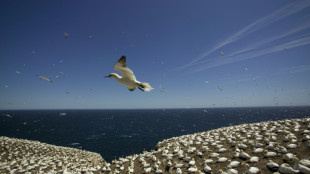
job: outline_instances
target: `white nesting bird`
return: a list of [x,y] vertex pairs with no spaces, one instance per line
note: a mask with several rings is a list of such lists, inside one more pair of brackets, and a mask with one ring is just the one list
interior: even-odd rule
[[259,157],[255,156],[252,157],[247,161],[253,163],[257,163],[259,161]]
[[294,154],[290,153],[285,153],[287,154],[283,155],[282,159],[285,161],[289,161],[294,160],[292,159],[296,156]]
[[137,81],[135,76],[132,70],[129,69],[126,65],[126,56],[122,56],[117,62],[114,66],[114,70],[120,71],[122,74],[122,76],[119,75],[115,73],[111,73],[107,76],[104,77],[107,77],[114,78],[119,84],[127,86],[127,87],[130,91],[134,91],[137,87],[138,88],[143,91],[149,91],[153,89],[148,83],[142,82]]
[[280,165],[279,170],[280,173],[287,174],[299,173],[299,170],[296,170],[291,167],[290,166],[289,164],[285,163],[284,163]]
[[206,164],[205,164],[203,170],[208,173],[209,173],[213,170]]
[[195,161],[193,157],[189,162],[189,164],[193,166],[194,164],[195,166]]
[[179,168],[183,167],[184,164],[180,163],[178,163],[174,162],[174,166],[175,168]]
[[196,166],[195,164],[194,166],[192,166],[188,168],[188,172],[193,173],[198,171],[197,167]]
[[260,173],[260,169],[256,167],[252,166],[252,167],[247,164],[248,163],[243,163],[243,164],[246,168],[246,173],[249,174],[255,174]]
[[176,174],[182,174],[182,170],[179,168],[176,169]]
[[230,174],[238,174],[239,172],[235,169],[234,169],[230,166],[228,166],[227,169],[227,173]]
[[279,166],[280,165],[276,163],[271,160],[268,160],[270,161],[266,164],[268,168],[272,170],[273,171],[274,171],[278,170]]
[[228,166],[234,167],[238,167],[240,163],[239,161],[234,161],[228,160],[229,162]]
[[301,164],[299,161],[300,160],[296,157],[293,158],[294,164],[293,169],[298,170],[302,173],[306,174],[310,174],[310,168]]
[[306,159],[303,159],[299,161],[300,164],[305,166],[310,167],[310,160]]

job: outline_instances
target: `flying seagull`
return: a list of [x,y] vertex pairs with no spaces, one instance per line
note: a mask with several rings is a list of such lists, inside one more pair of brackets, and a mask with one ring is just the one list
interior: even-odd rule
[[42,80],[43,80],[47,81],[51,83],[53,83],[53,81],[43,76],[39,75],[36,75]]
[[4,116],[11,118],[13,118],[11,115],[7,114],[1,114]]
[[65,31],[64,35],[67,40],[68,37],[68,33],[66,32]]
[[224,53],[221,49],[220,51],[220,55],[223,56],[224,54]]
[[122,74],[122,76],[119,75],[115,73],[111,73],[107,76],[104,77],[107,77],[114,78],[119,84],[127,86],[127,87],[130,91],[134,91],[137,87],[138,88],[143,91],[149,91],[153,89],[148,83],[143,82],[143,83],[136,80],[135,76],[132,71],[126,65],[126,56],[122,56],[117,62],[114,66],[114,70],[120,71]]

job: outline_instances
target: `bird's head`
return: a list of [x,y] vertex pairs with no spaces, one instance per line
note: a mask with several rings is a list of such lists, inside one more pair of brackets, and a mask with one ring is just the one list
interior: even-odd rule
[[104,77],[107,78],[107,77],[110,78],[119,78],[121,77],[117,74],[115,73],[111,73],[108,75]]
[[293,161],[297,161],[298,163],[299,159],[297,157],[293,157]]

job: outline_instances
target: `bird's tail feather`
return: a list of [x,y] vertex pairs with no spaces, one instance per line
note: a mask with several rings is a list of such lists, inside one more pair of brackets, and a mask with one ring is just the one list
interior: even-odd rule
[[144,91],[151,91],[153,88],[148,84],[150,83],[141,83],[140,82],[139,87],[143,88]]

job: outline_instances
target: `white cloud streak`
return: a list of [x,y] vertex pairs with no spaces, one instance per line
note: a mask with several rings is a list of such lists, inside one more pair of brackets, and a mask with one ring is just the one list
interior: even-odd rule
[[[212,53],[218,50],[224,46],[231,44],[238,41],[247,36],[268,26],[273,24],[282,19],[297,13],[306,8],[310,6],[310,1],[295,1],[289,4],[274,12],[264,17],[259,19],[240,30],[222,41],[218,43],[213,47],[201,55],[197,57],[192,61],[182,67],[181,66],[181,70],[186,68],[211,62],[211,65],[206,65],[208,66],[203,69],[196,70],[192,72],[196,72],[201,71],[213,67],[248,59],[262,55],[271,53],[279,51],[283,49],[283,47],[281,48],[279,47],[283,46],[287,48],[291,48],[304,45],[309,43],[309,38],[305,39],[298,39],[275,46],[271,50],[270,48],[264,49],[257,51],[246,53],[255,49],[260,46],[286,37],[306,29],[310,28],[310,23],[308,22],[302,24],[280,35],[266,39],[262,41],[253,44],[249,47],[237,51],[217,60],[214,58],[205,59]],[[295,43],[300,40],[303,43]],[[310,18],[307,15],[306,18]],[[233,59],[227,59],[231,57]]]
[[203,62],[200,64],[203,64],[203,68],[195,68],[195,70],[191,72],[194,73],[199,72],[201,71],[215,67],[216,67],[224,65],[231,63],[237,62],[253,58],[263,55],[274,53],[279,51],[283,51],[284,47],[286,49],[288,49],[301,46],[310,44],[310,36],[308,36],[303,38],[294,40],[287,42],[271,47],[263,49],[256,51],[249,52],[235,56],[227,56],[229,57],[218,59],[220,58],[212,59],[215,61],[208,61],[207,63]]
[[310,65],[303,65],[305,66],[301,66],[286,68],[277,73],[278,74],[286,74],[290,73],[288,74],[300,73],[310,71]]
[[[266,39],[264,37],[264,39],[260,41],[254,42],[241,50],[236,51],[230,54],[232,56],[238,55],[261,47],[271,43],[278,40],[282,39],[297,33],[304,30],[309,29],[310,29],[310,22],[301,22],[303,23],[298,26],[293,26],[296,27],[280,35],[274,36],[275,37],[270,37]],[[310,15],[309,17],[304,21],[310,21]]]

